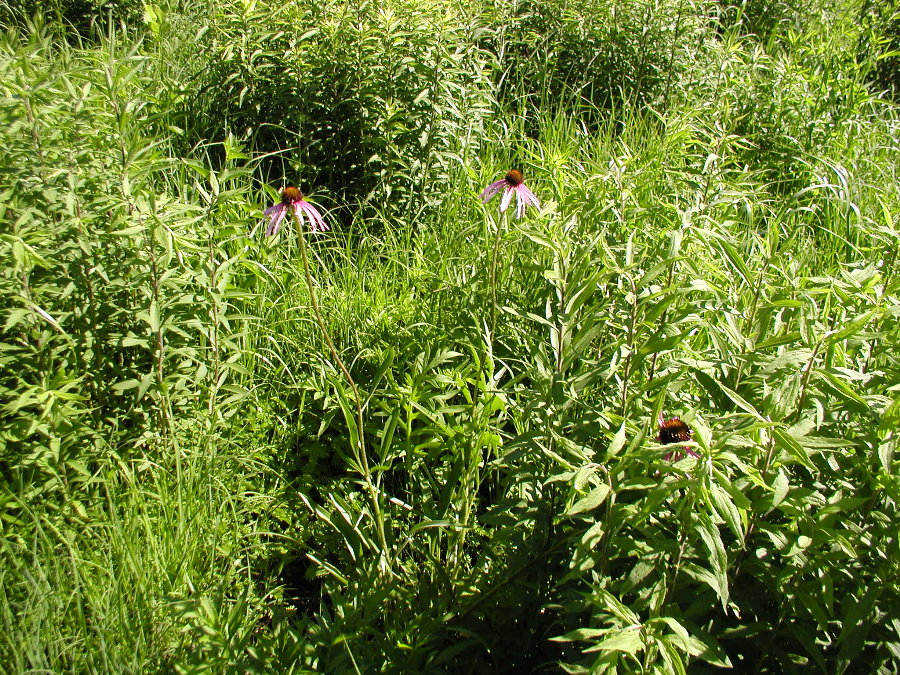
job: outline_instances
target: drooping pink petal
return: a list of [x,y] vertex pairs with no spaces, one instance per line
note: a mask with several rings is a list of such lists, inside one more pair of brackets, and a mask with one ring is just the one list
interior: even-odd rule
[[329,229],[322,216],[314,206],[305,200],[301,200],[294,206],[299,220],[303,220],[304,213],[310,224],[312,233],[319,230],[324,231]]
[[278,233],[281,224],[286,214],[286,206],[282,203],[278,203],[269,208],[264,211],[264,215],[270,216],[270,221],[266,232],[266,236],[273,236]]
[[539,207],[536,197],[533,194],[523,183],[516,187],[517,197],[517,218],[521,219],[524,215],[528,206],[532,203],[535,207]]
[[518,188],[523,195],[525,199],[525,203],[533,205],[536,209],[540,209],[540,204],[538,200],[532,191],[522,183]]
[[675,463],[685,458],[687,456],[700,459],[700,454],[689,446],[685,446],[678,450],[670,451],[664,455],[664,461]]
[[515,187],[517,195],[517,217],[522,219],[528,206],[532,205],[539,209],[539,203],[536,197],[524,183],[522,183]]
[[507,180],[503,179],[491,184],[485,188],[479,196],[484,202],[490,201],[503,187],[508,185]]
[[507,184],[507,188],[504,192],[501,203],[500,208],[500,212],[503,213],[508,207],[512,199],[515,189]]

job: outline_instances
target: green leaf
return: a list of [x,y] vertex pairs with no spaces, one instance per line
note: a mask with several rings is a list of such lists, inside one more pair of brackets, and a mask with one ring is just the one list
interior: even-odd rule
[[590,653],[600,651],[618,651],[634,655],[644,650],[645,646],[643,642],[639,628],[634,628],[616,632],[602,640],[598,643],[588,648],[583,650],[583,653]]
[[627,624],[639,624],[640,620],[637,614],[629,608],[624,605],[613,595],[608,591],[602,588],[595,588],[594,593],[594,599],[600,606],[604,607],[614,614],[619,620]]
[[870,586],[859,599],[855,601],[849,596],[846,603],[850,606],[843,616],[842,628],[836,642],[842,646],[837,656],[837,667],[835,672],[842,673],[847,669],[852,661],[861,654],[869,631],[873,624],[868,618],[876,600],[882,592],[882,585]]
[[665,665],[665,671],[666,675],[687,675],[684,661],[678,650],[680,643],[676,645],[677,638],[671,635],[667,635],[656,641],[660,655]]
[[729,597],[728,583],[726,575],[727,557],[723,543],[718,529],[714,524],[707,513],[700,511],[696,515],[695,529],[711,554],[709,559],[716,582],[715,589],[722,603],[722,607],[726,610]]
[[765,421],[765,418],[748,402],[736,392],[719,382],[717,383],[723,393],[739,407],[753,416],[758,420]]
[[780,428],[776,427],[772,429],[773,435],[779,443],[787,452],[801,463],[815,472],[815,467],[805,449],[795,440],[791,434]]
[[121,381],[113,384],[111,388],[116,392],[121,393],[127,390],[138,387],[140,383],[137,379],[131,379]]
[[843,340],[856,334],[869,323],[879,310],[873,309],[863,314],[843,328],[826,334],[824,338],[824,343],[833,343]]
[[775,478],[773,486],[774,488],[774,493],[772,497],[772,508],[776,507],[783,502],[789,491],[789,482],[787,477],[783,470],[779,470]]
[[30,311],[25,308],[13,308],[8,311],[7,321],[4,323],[3,330],[5,331],[9,331],[19,323],[26,317],[30,315]]
[[687,652],[689,636],[688,632],[680,622],[671,617],[658,617],[648,621],[648,625],[653,624],[661,623],[668,627],[675,635],[674,636],[677,640],[680,648]]
[[565,352],[561,367],[564,371],[569,369],[574,363],[580,359],[585,349],[589,347],[596,336],[606,327],[601,323],[595,323],[584,329],[573,336],[569,345]]
[[586,551],[592,551],[602,539],[604,532],[604,524],[601,520],[593,524],[582,536],[580,542],[581,547]]
[[739,540],[743,541],[744,536],[744,532],[742,520],[740,512],[731,499],[730,495],[715,483],[709,484],[709,492],[714,508]]
[[626,424],[624,420],[619,429],[612,440],[608,448],[607,453],[608,457],[615,457],[621,450],[624,446],[626,439]]
[[586,641],[606,634],[611,631],[607,628],[600,629],[592,628],[581,628],[569,632],[562,635],[549,638],[551,641],[560,642]]
[[648,561],[643,560],[639,560],[632,568],[625,579],[621,587],[621,592],[626,593],[630,592],[656,570],[656,565]]
[[748,287],[752,287],[753,285],[750,272],[744,260],[744,256],[738,253],[732,245],[723,239],[717,239],[716,243],[727,259],[738,273],[741,278]]
[[688,650],[691,655],[699,658],[708,663],[724,668],[733,668],[732,664],[728,656],[718,643],[710,636],[702,632],[698,632],[688,637]]
[[586,496],[575,503],[564,515],[571,516],[586,512],[596,508],[608,497],[611,492],[611,488],[606,484],[602,484],[595,488]]
[[879,461],[884,471],[889,474],[892,473],[892,469],[896,448],[896,443],[893,439],[882,441],[878,446],[878,453]]
[[862,413],[866,413],[870,412],[868,403],[844,381],[834,373],[823,369],[815,369],[814,374],[821,385],[824,385],[823,389],[827,390],[850,406],[854,412]]

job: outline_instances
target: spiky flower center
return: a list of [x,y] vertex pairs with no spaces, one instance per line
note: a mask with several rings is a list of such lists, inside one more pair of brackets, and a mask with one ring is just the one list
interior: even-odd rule
[[692,436],[692,432],[689,426],[678,417],[673,417],[663,422],[659,428],[658,442],[664,444],[683,443],[691,441]]
[[290,205],[302,200],[303,199],[303,195],[301,191],[295,187],[286,187],[282,192],[281,197],[282,204]]
[[524,183],[524,176],[520,171],[513,169],[508,172],[505,177],[505,181],[512,187],[517,187]]

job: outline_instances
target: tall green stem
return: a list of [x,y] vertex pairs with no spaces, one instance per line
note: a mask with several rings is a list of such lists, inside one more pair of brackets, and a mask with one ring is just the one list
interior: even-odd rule
[[305,241],[304,224],[301,218],[295,214],[299,235],[301,256],[310,298],[317,324],[329,348],[332,359],[336,363],[353,392],[356,414],[356,422],[358,431],[357,442],[354,453],[358,465],[362,471],[363,477],[370,495],[373,509],[373,514],[383,555],[387,556],[388,552],[378,490],[373,483],[365,446],[363,420],[363,409],[357,386],[336,349],[322,317],[309,264]]
[[490,329],[492,340],[495,332],[496,323],[497,305],[496,280],[499,251],[503,232],[504,218],[502,213],[496,224],[496,230],[491,262],[490,273],[491,309],[491,318]]

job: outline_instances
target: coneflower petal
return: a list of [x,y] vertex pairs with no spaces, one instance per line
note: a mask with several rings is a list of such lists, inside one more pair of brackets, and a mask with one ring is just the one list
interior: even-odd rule
[[302,218],[299,211],[302,210],[309,222],[312,232],[315,232],[319,230],[324,231],[329,229],[321,215],[313,205],[306,201],[302,201],[297,204],[298,217]]
[[513,195],[514,189],[508,186],[504,193],[502,199],[500,206],[500,213],[505,212],[511,202]]
[[515,188],[516,192],[516,215],[517,219],[521,219],[524,216],[527,205],[525,196],[523,192]]
[[285,217],[286,209],[283,204],[278,204],[273,207],[271,207],[265,211],[265,215],[270,215],[270,221],[266,232],[266,236],[273,236],[278,233],[281,223]]
[[479,196],[483,201],[488,202],[503,188],[508,185],[507,181],[504,179],[491,184],[485,188]]
[[522,194],[524,194],[526,203],[532,204],[535,208],[540,209],[540,204],[538,200],[531,190],[523,184],[518,188]]
[[[293,205],[295,216],[302,227],[308,218],[308,214],[306,208],[306,202],[302,200],[297,202]],[[315,222],[310,222],[311,229],[312,233],[316,231]]]
[[509,171],[504,178],[489,185],[479,194],[480,198],[486,203],[492,199],[498,192],[503,191],[499,210],[502,215],[510,206],[515,192],[516,205],[515,210],[515,218],[523,218],[529,206],[539,209],[541,205],[532,191],[525,186],[522,173],[515,169]]

